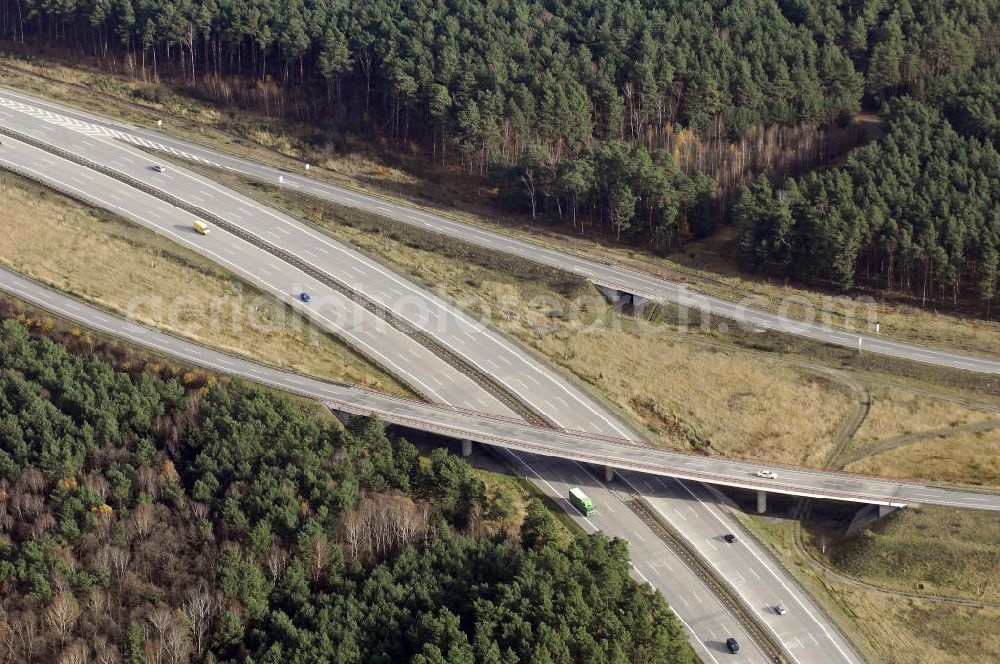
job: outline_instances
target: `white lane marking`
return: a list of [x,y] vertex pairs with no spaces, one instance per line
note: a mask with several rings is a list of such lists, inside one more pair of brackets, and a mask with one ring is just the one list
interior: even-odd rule
[[[230,265],[234,271],[244,273],[252,280],[263,284],[276,293],[281,293],[283,290],[267,282],[254,273],[226,259],[217,253],[193,243],[190,238],[178,234],[152,221],[133,211],[127,211],[81,189],[30,167],[17,164],[1,157],[0,163],[6,163],[35,174],[40,180],[54,182],[73,190],[86,199],[96,202],[111,209],[118,209],[149,225],[160,229],[163,234],[170,235],[183,244],[194,247],[207,254],[214,256],[218,262]],[[335,322],[324,316],[315,312],[310,312],[310,316],[325,322],[333,329],[338,330],[338,334],[348,337],[357,345],[373,356],[376,356],[411,381],[427,390],[429,396],[442,403],[447,400],[410,372],[404,369],[345,327],[338,326]],[[286,298],[298,305],[298,300],[286,296]],[[118,186],[118,181],[107,178]],[[32,148],[33,152],[38,148]]]
[[[710,660],[716,664],[719,664],[713,653],[698,639],[697,634],[678,612],[671,607],[671,611],[675,614],[694,639],[697,644],[701,647]],[[632,568],[650,587],[655,587],[649,580],[634,564],[630,562]],[[687,607],[691,606],[682,594],[677,597]]]
[[[828,631],[826,627],[809,609],[803,601],[799,598],[798,593],[792,591],[785,582],[783,578],[778,574],[762,559],[753,546],[743,547],[754,556],[764,569],[770,573],[780,585],[817,625],[832,644],[846,661],[854,661],[840,646],[837,641]],[[706,506],[707,511],[721,524],[728,529],[728,526],[716,512]],[[683,482],[676,481],[694,500],[700,500]],[[777,636],[773,629],[771,631]]]

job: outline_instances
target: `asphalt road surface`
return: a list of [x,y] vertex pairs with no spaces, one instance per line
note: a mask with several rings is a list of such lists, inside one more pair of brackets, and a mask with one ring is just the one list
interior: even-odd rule
[[[653,275],[555,250],[501,233],[488,230],[418,208],[266,165],[159,132],[103,118],[2,87],[0,91],[0,112],[5,108],[25,115],[25,109],[49,126],[68,126],[79,132],[113,137],[182,157],[216,165],[266,181],[283,183],[300,191],[389,217],[398,221],[458,238],[483,246],[576,273],[598,284],[654,299],[673,302],[735,320],[753,328],[773,329],[823,342],[883,355],[977,372],[1000,373],[1000,360],[935,349],[893,340],[889,337],[837,329],[818,322],[806,322],[761,309],[698,293],[679,283]],[[0,119],[12,120],[14,115],[0,113]]]
[[[352,342],[361,352],[375,359],[431,400],[464,409],[473,415],[461,424],[457,435],[505,445],[533,445],[540,439],[559,442],[562,455],[580,460],[665,474],[684,479],[791,494],[898,506],[919,503],[986,509],[1000,509],[1000,496],[944,489],[919,484],[808,468],[766,464],[778,474],[773,481],[755,477],[764,464],[758,461],[672,452],[645,446],[622,430],[569,425],[561,433],[545,429],[516,430],[522,423],[516,419],[506,440],[499,440],[495,422],[478,431],[474,422],[481,413],[508,416],[515,414],[469,378],[408,337],[332,289],[242,239],[215,228],[207,238],[190,229],[195,217],[113,179],[8,138],[0,155],[0,164],[27,170],[34,177],[113,210],[217,262],[314,320],[316,324]],[[530,397],[552,406],[557,393],[542,390]],[[307,306],[295,295],[303,287],[315,295]],[[523,377],[522,385],[530,384],[530,377]],[[571,411],[561,399],[564,410]],[[675,523],[683,531],[684,523]],[[139,298],[137,308],[145,302]]]
[[[89,136],[71,127],[45,122],[26,112],[12,112],[0,107],[0,121],[9,127],[85,159],[104,165],[211,213],[254,236],[258,241],[290,252],[316,270],[358,290],[370,300],[447,346],[450,350],[501,383],[505,389],[557,426],[629,438],[635,433],[584,390],[501,333],[471,317],[459,307],[439,297],[364,254],[284,214],[185,169],[172,166],[162,173],[153,170],[150,156],[117,140]],[[176,238],[180,231],[200,240],[198,251],[212,251],[231,262],[238,262],[232,254],[248,242],[216,228],[205,239],[189,230],[191,221],[170,218],[168,205],[158,204],[159,215],[148,209],[145,216],[146,225]],[[89,177],[90,170],[50,155],[46,174],[106,199],[112,190],[126,191],[106,177]],[[277,274],[278,294],[286,294],[293,283],[312,293],[316,290],[315,280],[307,280],[300,270],[287,277],[278,260],[259,251],[252,263],[241,262],[242,274]],[[463,384],[441,380],[441,388],[428,391],[412,386],[434,399],[481,409],[467,400],[470,393]],[[3,157],[24,167],[43,168],[34,160],[14,151],[26,146],[8,138],[11,154]],[[330,317],[340,310],[340,302],[325,291],[311,312],[329,299],[335,306],[328,307]],[[346,311],[342,328],[356,325],[357,311]],[[408,372],[405,377],[408,382],[437,374]],[[387,338],[380,344],[368,344],[382,351],[393,342]]]
[[[588,532],[599,530],[612,537],[618,536],[628,540],[635,576],[661,591],[684,623],[699,656],[706,662],[726,661],[725,639],[733,635],[742,645],[742,660],[762,663],[769,661],[727,609],[645,524],[626,507],[617,493],[605,487],[587,467],[571,461],[509,450],[512,465],[564,509]],[[266,366],[199,345],[113,315],[0,268],[0,289],[64,318],[102,333],[126,340],[162,355],[176,357],[188,363],[329,403],[350,403],[356,412],[372,413],[385,407],[385,421],[408,423],[412,416],[422,417],[426,409],[438,410],[449,427],[464,417],[475,419],[483,416],[445,406],[426,404],[355,387],[326,382]],[[581,516],[566,500],[569,487],[583,486],[599,507],[598,513],[590,517]],[[854,657],[850,660],[804,659],[798,661],[861,661]],[[812,632],[822,636],[824,626],[816,625]],[[514,419],[498,418],[498,422],[517,423]],[[392,412],[403,413],[399,419]]]
[[[497,355],[492,352],[478,357],[474,354],[480,344],[474,342],[476,336],[483,334],[492,335],[496,333],[470,320],[463,320],[463,313],[434,301],[434,297],[426,293],[413,293],[406,289],[413,286],[375,263],[364,264],[365,258],[352,256],[348,262],[343,259],[353,251],[340,246],[335,260],[323,261],[321,248],[329,252],[336,243],[327,238],[310,233],[308,228],[273,211],[262,208],[251,201],[215,185],[209,181],[187,173],[182,169],[171,168],[167,173],[154,174],[149,169],[150,160],[146,155],[105,139],[109,137],[122,138],[111,133],[104,133],[94,124],[86,125],[74,124],[70,115],[59,110],[60,115],[45,110],[33,101],[31,109],[6,107],[0,109],[0,120],[18,119],[17,129],[58,144],[64,149],[70,149],[89,159],[95,159],[138,178],[150,181],[170,192],[244,226],[266,241],[274,243],[316,263],[324,272],[334,272],[341,264],[348,264],[360,271],[349,274],[343,271],[336,273],[338,278],[349,283],[354,279],[361,283],[366,294],[376,298],[390,306],[398,304],[400,298],[414,297],[411,303],[416,302],[414,310],[402,310],[400,315],[412,315],[415,311],[428,317],[422,322],[430,332],[446,336],[456,352],[471,355],[479,367],[490,374],[502,376],[509,388],[541,411],[552,421],[566,428],[576,428],[618,436],[628,437],[628,431],[612,417],[602,414],[603,408],[594,402],[591,408],[583,409],[572,399],[551,400],[552,388],[559,394],[569,394],[578,389],[569,383],[560,384],[564,379],[534,366],[534,359],[500,336],[489,339],[491,351],[498,347],[513,355],[500,355],[509,360],[514,356],[520,355],[525,362],[512,370],[505,370]],[[557,265],[589,277],[597,283],[640,294],[658,297],[656,293],[647,288],[641,288],[635,283],[623,283],[609,273],[602,276],[586,273],[585,268],[563,263]],[[89,180],[97,175],[83,169],[81,174],[79,166],[73,165],[56,177],[61,179],[64,186],[67,180],[79,189],[91,191],[94,187]],[[395,206],[415,217],[407,223],[419,223],[419,215],[429,216],[430,220],[420,225],[430,225],[435,231],[452,233],[450,229],[432,225],[446,221],[470,232],[481,233],[485,231],[421,212],[412,208]],[[333,188],[347,196],[362,197],[353,203],[348,200],[341,201],[362,208],[361,202],[370,200],[374,206],[371,211],[391,216],[395,205],[378,199],[360,195],[355,192]],[[481,396],[481,390],[462,390],[457,396],[478,395],[478,403],[466,403],[458,400],[463,406],[477,410],[493,412],[505,412],[500,403],[491,404]],[[824,495],[832,495],[844,487],[843,482],[857,482],[853,478],[846,480],[842,477],[825,477],[821,480],[809,479],[806,484],[814,486],[826,484],[831,486],[820,489]],[[923,490],[924,496],[916,499],[901,498],[890,493],[882,494],[886,502],[934,502],[937,498],[936,489],[917,487]],[[529,243],[522,243],[529,253],[524,256],[535,259],[547,256],[551,253],[558,254],[559,260],[584,260],[557,252],[553,252]],[[311,288],[305,278],[296,277],[290,281],[291,287],[279,292],[284,298],[294,300],[295,287]],[[737,472],[743,476],[732,483],[741,486],[767,486],[756,481],[745,479],[753,473],[745,466]],[[972,494],[965,506],[987,508],[992,498]],[[805,644],[793,630],[785,647],[792,647]],[[770,325],[767,320],[747,318],[751,324],[766,327],[779,327],[785,323]],[[520,242],[501,235],[486,233],[491,238],[501,240],[507,245]],[[549,375],[553,383],[542,386],[536,370]],[[451,403],[456,403],[456,395],[445,396],[432,393],[432,396]],[[269,169],[263,174],[250,174],[267,179],[267,172],[277,174],[277,170],[245,162],[255,167]],[[783,469],[779,472],[782,483],[786,483],[785,477],[791,472],[811,473],[813,471],[790,471]],[[702,471],[696,468],[683,471],[689,476],[699,478]],[[391,340],[383,340],[383,344],[371,347],[381,350],[396,343]],[[287,186],[304,186],[289,178],[289,174],[283,174]],[[415,376],[438,375],[433,373],[429,374],[416,368],[409,374]],[[304,180],[308,185],[326,188],[330,186],[310,180]],[[955,495],[962,499],[964,494],[945,493],[940,494],[952,501]],[[724,519],[717,509],[706,505],[705,510],[712,510],[716,518]],[[254,257],[247,251],[239,250],[251,260],[268,260],[262,257]],[[189,153],[179,155],[188,158],[198,158],[199,154]],[[462,343],[457,334],[469,337],[472,341]],[[525,393],[512,387],[518,380]],[[602,266],[616,272],[622,269],[611,266]],[[220,159],[203,157],[219,165]],[[686,291],[684,297],[700,297]],[[675,527],[685,530],[683,523],[675,523]],[[339,310],[340,303],[334,300],[333,308]],[[122,193],[120,199],[127,199],[131,194]],[[585,400],[590,398],[584,393],[576,391]],[[163,205],[167,211],[163,214],[172,213],[172,208]],[[726,314],[712,306],[713,311],[721,315]],[[295,234],[294,241],[282,236]],[[118,199],[112,207],[123,207]],[[877,351],[877,347],[866,346],[866,350]],[[797,654],[796,658],[810,658],[805,654]],[[704,463],[705,459],[695,457],[698,464]],[[591,261],[584,261],[589,265],[602,265]],[[532,379],[539,382],[538,386],[532,387]],[[454,384],[451,380],[441,381],[448,385]],[[651,278],[640,273],[633,273],[644,278]],[[685,303],[698,306],[697,302],[690,301]],[[274,285],[264,290],[275,291]],[[738,557],[750,559],[745,553]],[[328,294],[323,294],[321,300],[325,301]],[[192,144],[183,149],[198,147]],[[957,356],[947,355],[950,361]],[[635,452],[648,453],[637,448]],[[846,487],[856,491],[857,486]],[[236,249],[228,247],[230,251],[236,253]],[[937,361],[923,357],[924,361]],[[678,492],[685,487],[679,484]],[[318,236],[321,243],[315,244]],[[217,232],[212,238],[220,237]],[[144,147],[158,147],[151,144]],[[199,237],[191,239],[204,241]],[[218,251],[216,255],[228,252]],[[675,284],[664,282],[676,288]],[[72,168],[77,171],[70,175]],[[473,349],[468,351],[463,345]],[[819,631],[826,633],[825,627]],[[732,311],[733,316],[740,312]],[[798,631],[803,635],[807,632]]]

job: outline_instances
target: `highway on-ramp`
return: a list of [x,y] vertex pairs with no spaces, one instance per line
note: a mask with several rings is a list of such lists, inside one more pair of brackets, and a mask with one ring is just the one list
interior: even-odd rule
[[[512,464],[566,511],[588,532],[600,530],[610,536],[628,540],[636,576],[661,591],[688,629],[698,655],[705,661],[717,664],[725,660],[725,639],[733,635],[743,646],[745,661],[761,663],[770,661],[732,614],[646,525],[625,506],[617,492],[609,488],[582,464],[510,449]],[[442,432],[454,435],[453,425],[483,416],[447,406],[402,398],[358,387],[340,385],[285,371],[221,352],[119,317],[36,283],[0,267],[0,289],[67,320],[184,362],[318,400],[345,410],[365,414],[380,413],[384,421],[410,426],[429,412],[438,412]],[[582,485],[598,504],[598,513],[591,517],[583,517],[566,500],[568,488]],[[497,416],[497,423],[518,424],[515,419]],[[830,658],[821,661],[845,661]]]
[[861,347],[866,352],[976,372],[1000,373],[1000,359],[970,355],[893,340],[889,337],[838,329],[822,323],[805,321],[728,300],[699,293],[682,284],[659,276],[549,248],[536,243],[466,223],[410,205],[284,170],[163,133],[100,117],[5,88],[0,88],[0,108],[17,109],[25,106],[46,123],[71,126],[77,131],[116,138],[144,147],[211,164],[274,183],[279,181],[299,191],[388,217],[398,221],[457,238],[504,253],[514,255],[581,275],[600,285],[657,300],[668,301],[742,322],[751,327],[776,330],[850,348]]
[[[215,228],[208,239],[191,231],[194,216],[107,176],[15,140],[5,138],[0,160],[1,164],[83,200],[112,211],[163,234],[221,264],[259,288],[273,294],[288,306],[305,308],[317,325],[349,340],[369,356],[373,355],[396,374],[405,366],[404,380],[427,396],[461,406],[473,420],[484,416],[480,410],[502,415],[498,421],[518,421],[498,402],[489,402],[490,395],[474,382],[461,383],[461,376],[421,346],[412,347],[392,327],[370,319],[363,309],[339,318],[349,306],[349,301],[337,298],[337,291],[323,292],[323,284],[314,282],[293,267],[271,259],[252,246]],[[725,632],[738,638],[752,658],[762,661],[766,658],[740,624],[729,611],[679,559],[674,561],[678,573],[668,580],[651,578],[653,585],[663,591],[668,600],[683,608],[679,612],[703,658],[710,659],[719,645],[713,634]],[[585,525],[634,542],[640,556],[636,562],[637,575],[642,575],[643,559],[670,559],[673,555],[648,526],[624,507],[613,517],[607,513],[593,518]],[[176,354],[198,364],[213,356],[209,365],[218,370],[242,375],[270,385],[265,368],[220,354],[217,358],[206,349],[189,344]],[[80,303],[68,300],[59,312],[75,320],[82,310],[91,314],[84,324],[110,332],[109,326],[127,324],[101,311],[89,311]],[[59,298],[51,292],[26,283],[13,281],[12,292],[49,309]],[[549,486],[560,486],[558,468],[571,464],[548,458]],[[177,340],[167,336],[146,344],[161,352],[170,352]],[[357,412],[374,412],[368,403],[378,393],[360,393],[362,398],[353,406]],[[294,296],[304,287],[318,296],[307,306]],[[432,390],[415,378],[442,378],[443,389]],[[275,386],[295,391],[295,383],[304,379],[290,374],[286,383]],[[325,395],[332,405],[339,394],[326,390]],[[382,338],[365,341],[371,335],[395,335]],[[538,462],[535,457],[527,456],[531,467]],[[116,156],[120,159],[134,159],[127,154]],[[324,392],[313,392],[310,396],[323,397]],[[130,327],[123,336],[127,336],[138,327]],[[553,499],[565,501],[565,497],[553,494]],[[79,140],[73,137],[65,139],[71,144]],[[464,412],[458,408],[449,408],[453,413]],[[328,303],[329,315],[323,313]],[[16,278],[7,274],[8,281]]]
[[[276,212],[239,198],[217,201],[217,214],[230,214],[247,228],[282,229],[281,238],[303,252],[309,251],[323,268],[345,275],[355,272],[358,284],[369,277],[357,264],[375,272],[371,281],[392,280],[379,295],[387,309],[396,306],[388,289],[398,283],[426,309],[438,308],[428,330],[447,339],[450,334],[459,353],[476,353],[477,362],[502,376],[517,394],[548,417],[556,428],[546,430],[546,436],[567,435],[563,455],[616,467],[666,474],[679,478],[793,495],[897,506],[922,503],[981,509],[1000,509],[1000,496],[928,486],[924,484],[803,467],[766,464],[778,473],[775,479],[758,478],[761,461],[673,452],[647,446],[604,410],[598,402],[510,341],[433,296],[405,282],[376,263]],[[9,138],[0,154],[0,164],[28,172],[32,177],[121,214],[215,261],[310,317],[316,324],[341,337],[397,375],[429,399],[474,412],[513,416],[513,412],[458,370],[370,312],[295,267],[277,259],[255,245],[217,229],[207,238],[190,229],[194,216],[111,178]],[[134,155],[112,153],[108,159],[138,169],[146,168]],[[208,207],[214,190],[221,196],[237,196],[206,182],[215,189],[192,194]],[[304,287],[315,295],[307,306],[295,296]],[[170,183],[186,176],[178,169],[162,174]],[[253,205],[258,215],[240,215],[240,204]],[[101,140],[79,145],[98,152],[105,148]],[[336,259],[325,259],[324,248],[337,251]],[[570,404],[586,404],[581,417]],[[469,338],[465,330],[477,330],[478,338]],[[516,362],[523,362],[524,369],[514,370]]]
[[[150,169],[148,156],[112,139],[122,137],[95,133],[92,126],[75,125],[48,112],[42,117],[35,106],[0,111],[3,120],[17,120],[15,128],[90,160],[96,160],[132,178],[144,180],[169,195],[181,198],[224,218],[260,239],[306,260],[323,273],[335,275],[343,283],[359,282],[365,295],[409,319],[414,311],[427,316],[418,324],[485,371],[500,378],[504,385],[558,426],[589,431],[583,461],[600,462],[592,450],[604,442],[615,446],[603,457],[617,467],[649,469],[648,455],[658,451],[617,441],[600,441],[598,434],[628,439],[630,432],[574,384],[548,369],[507,339],[364,257],[297,222],[181,168],[155,174]],[[140,192],[52,155],[31,154],[29,147],[7,140],[5,153],[21,151],[21,159],[11,153],[16,168],[51,168],[49,175],[65,189],[68,181],[78,192],[100,191],[98,204],[121,213]],[[310,273],[295,274],[290,266],[272,264],[256,245],[242,247],[235,239],[216,232],[211,239],[225,238],[223,246],[211,248],[217,258],[226,253],[225,265],[241,264],[240,276],[260,285],[259,270],[278,270],[281,275],[262,287],[295,306],[296,287],[322,290],[324,284],[309,280]],[[446,395],[425,389],[419,391],[454,405],[499,414],[507,411],[476,386],[449,380],[444,385],[468,386]],[[804,478],[800,495],[849,496],[868,490],[853,477]],[[191,219],[177,214],[176,208],[145,200],[138,204],[139,216],[149,217],[147,208],[156,207],[163,215],[150,226],[177,239],[180,229],[189,229]],[[665,474],[694,479],[709,479],[700,465],[716,466],[718,460],[678,454]],[[722,461],[738,465],[728,471],[733,485],[782,490],[752,478],[756,462]],[[808,633],[820,641],[829,638],[825,620],[804,613],[786,621],[813,623],[795,632]],[[422,363],[408,373],[412,376],[425,376],[433,354],[412,348]],[[728,516],[714,506],[704,505],[724,529],[739,529]],[[406,342],[396,335],[367,345],[382,352]],[[880,486],[890,492],[864,498],[891,504],[906,504],[891,493],[896,486]],[[330,298],[336,311],[344,305],[333,288],[321,298]],[[782,485],[786,485],[800,470],[780,470]],[[796,653],[798,661],[827,661],[812,653]],[[692,541],[702,554],[714,545],[698,537]],[[613,535],[622,527],[613,520],[600,527]],[[188,245],[197,243],[204,251],[204,240],[188,232]],[[341,336],[357,328],[349,323],[333,330]],[[753,545],[748,543],[738,556],[749,560]],[[647,540],[627,533],[621,534],[634,544]],[[395,309],[408,297],[414,310]],[[844,491],[828,486],[822,487],[823,482],[839,482]],[[745,584],[759,590],[765,582],[754,580]],[[623,448],[635,455],[623,464]],[[748,602],[759,602],[746,591],[740,590]],[[672,522],[680,531],[689,529],[681,522]],[[468,437],[488,442],[483,434]],[[665,512],[666,519],[684,517]],[[562,456],[573,457],[564,446]],[[533,449],[525,444],[511,449]],[[587,436],[578,432],[563,432],[569,435]],[[370,404],[358,412],[371,412]],[[690,490],[679,484],[675,491]],[[579,437],[574,443],[581,450]]]

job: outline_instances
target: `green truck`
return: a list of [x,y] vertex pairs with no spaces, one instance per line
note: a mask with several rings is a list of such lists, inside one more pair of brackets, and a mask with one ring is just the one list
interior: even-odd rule
[[569,492],[569,500],[584,516],[591,516],[596,512],[592,501],[580,488],[572,488]]

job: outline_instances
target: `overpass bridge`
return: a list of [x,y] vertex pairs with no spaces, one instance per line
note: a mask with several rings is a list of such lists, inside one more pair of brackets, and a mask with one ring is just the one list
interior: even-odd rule
[[[320,380],[233,356],[127,320],[0,268],[0,289],[63,318],[182,361],[318,400],[337,412],[358,415],[376,415],[387,423],[462,440],[465,453],[473,442],[582,462],[603,467],[608,474],[620,469],[757,491],[760,498],[771,493],[875,505],[891,508],[922,504],[1000,511],[1000,495],[929,485],[919,482],[698,453],[655,446],[640,441],[532,424],[521,420]],[[773,479],[758,478],[756,472],[764,468],[776,473]]]

